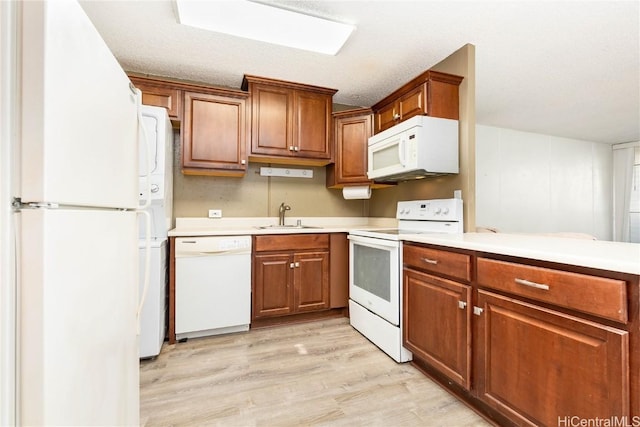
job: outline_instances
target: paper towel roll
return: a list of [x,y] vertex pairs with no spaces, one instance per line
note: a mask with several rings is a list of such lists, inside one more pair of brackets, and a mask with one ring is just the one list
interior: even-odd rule
[[371,190],[370,186],[352,186],[348,187],[343,187],[343,195],[344,199],[348,200],[357,199],[370,199],[371,195]]

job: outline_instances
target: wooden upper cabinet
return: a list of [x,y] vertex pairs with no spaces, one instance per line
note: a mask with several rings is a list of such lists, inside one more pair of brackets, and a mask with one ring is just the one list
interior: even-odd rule
[[245,76],[241,87],[251,93],[252,129],[250,161],[276,163],[324,166],[332,161],[331,119],[332,97],[336,90],[252,76]]
[[291,138],[293,126],[293,93],[289,89],[256,84],[251,87],[252,109],[252,137],[251,154],[259,154],[277,156],[287,156],[291,154],[290,147],[292,143]]
[[171,85],[171,83],[159,80],[130,76],[131,81],[142,93],[142,104],[147,105],[163,107],[167,109],[170,119],[177,120],[182,120],[182,91]]
[[373,133],[373,118],[371,109],[366,108],[333,113],[333,138],[335,146],[335,163],[327,166],[326,183],[327,187],[334,188],[341,188],[347,185],[368,185],[373,182],[367,178],[367,169],[368,165],[367,152],[368,139]]
[[459,86],[464,77],[428,70],[415,78],[377,103],[372,107],[375,119],[374,132],[378,133],[417,115],[424,115],[452,119],[459,119]]
[[247,93],[238,91],[226,91],[218,94],[206,93],[184,92],[184,118],[182,128],[182,170],[184,174],[198,175],[241,176],[245,173],[247,166],[246,146],[249,133],[247,116]]
[[294,146],[294,151],[297,156],[320,159],[331,159],[332,152],[331,147],[331,126],[332,96],[311,92],[299,91],[295,91],[294,96],[294,141],[298,144]]

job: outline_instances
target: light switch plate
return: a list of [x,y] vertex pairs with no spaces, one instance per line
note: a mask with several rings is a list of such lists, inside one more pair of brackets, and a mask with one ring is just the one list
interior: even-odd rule
[[208,212],[208,217],[211,218],[221,218],[222,216],[222,211],[219,209],[210,209]]

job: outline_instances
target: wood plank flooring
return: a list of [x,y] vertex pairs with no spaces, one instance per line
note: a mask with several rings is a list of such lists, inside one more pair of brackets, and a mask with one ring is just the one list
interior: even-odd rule
[[489,426],[485,420],[407,363],[399,365],[351,327],[345,317],[308,323],[254,330],[244,333],[194,339],[173,345],[165,344],[160,355],[154,360],[141,362],[140,381],[141,425],[150,426],[459,426]]

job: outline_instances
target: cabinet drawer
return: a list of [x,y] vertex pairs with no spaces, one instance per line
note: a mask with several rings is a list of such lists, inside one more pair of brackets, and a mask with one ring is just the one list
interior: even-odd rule
[[423,247],[408,245],[404,245],[403,254],[404,263],[408,266],[423,270],[446,275],[467,281],[471,281],[471,257],[468,255]]
[[605,278],[513,263],[482,258],[477,259],[477,279],[479,286],[490,288],[541,301],[614,320],[626,323],[628,319],[626,288],[626,281]]
[[254,249],[257,252],[266,251],[289,250],[294,250],[296,251],[312,249],[324,249],[329,247],[329,234],[317,234],[311,233],[308,234],[274,235],[261,235],[255,236]]

